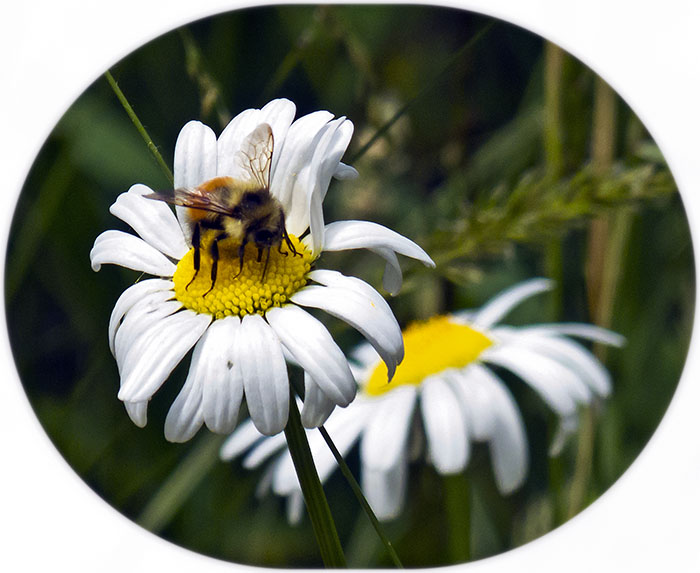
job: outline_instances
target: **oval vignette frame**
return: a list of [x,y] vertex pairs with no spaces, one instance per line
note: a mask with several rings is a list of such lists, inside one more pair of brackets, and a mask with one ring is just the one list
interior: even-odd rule
[[[566,562],[571,570],[583,570],[604,563],[636,565],[643,571],[692,562],[692,530],[686,522],[700,506],[700,499],[689,488],[699,476],[698,459],[680,455],[697,449],[690,436],[698,434],[698,424],[688,406],[698,399],[698,390],[689,385],[697,372],[695,341],[693,337],[682,378],[667,412],[651,440],[627,472],[585,512],[553,532],[508,553],[465,566],[470,571],[507,571],[515,565],[525,570],[553,571]],[[44,435],[15,375],[2,393],[3,449],[10,454],[9,473],[2,478],[3,491],[11,493],[5,515],[16,536],[3,559],[29,559],[32,565],[65,564],[66,569],[104,565],[115,571],[128,567],[136,571],[152,569],[224,571],[247,566],[225,563],[193,553],[145,532],[105,504],[79,480]],[[686,107],[700,100],[697,74],[690,75],[692,56],[700,51],[700,41],[689,38],[691,17],[684,12],[657,14],[642,9],[635,22],[640,30],[655,23],[659,17],[688,26],[685,34],[668,25],[668,36],[642,46],[645,36],[631,29],[622,32],[626,45],[636,54],[632,60],[614,53],[626,21],[624,9],[607,7],[609,19],[602,21],[594,3],[566,2],[577,9],[568,13],[554,0],[531,2],[471,0],[451,6],[481,12],[524,27],[557,43],[605,78],[639,115],[662,149],[680,188],[693,235],[697,237],[697,200],[687,191],[700,185],[700,177],[691,169],[692,135],[700,127],[697,110]],[[70,0],[61,6],[65,21],[58,25],[49,17],[55,35],[47,28],[29,42],[21,33],[28,28],[19,24],[5,42],[22,48],[19,62],[10,68],[9,85],[28,86],[24,97],[3,95],[6,110],[13,110],[8,134],[23,134],[18,146],[6,141],[5,157],[13,157],[9,179],[14,203],[27,171],[45,137],[77,94],[107,67],[138,46],[171,28],[216,12],[242,7],[209,0],[194,8],[176,4],[166,15],[157,3],[125,1],[107,15],[115,30],[129,30],[138,7],[139,25],[125,34],[104,34],[96,53],[83,60],[77,57],[87,44],[81,30],[97,30],[105,14],[85,13],[77,0]],[[664,97],[662,91],[641,93],[640,88],[667,82],[643,81],[643,72],[654,79],[664,72],[680,83],[681,103],[668,113],[658,111]],[[60,62],[70,61],[71,75],[65,86],[41,90],[52,72],[36,66],[59,41],[59,48],[50,57],[60,71]],[[674,491],[648,497],[670,475],[677,475]],[[615,534],[606,544],[601,533],[610,515],[616,516]],[[41,482],[23,479],[32,473],[52,476],[45,491],[36,492]],[[33,2],[34,13],[53,14],[50,2]],[[30,22],[30,8],[16,8],[20,24]],[[44,107],[28,127],[18,119]],[[3,345],[3,360],[15,372],[8,344]],[[12,209],[7,209],[2,228],[6,238]],[[642,540],[653,538],[657,534],[657,552]],[[683,112],[691,117],[686,126],[680,121]],[[642,509],[634,506],[641,498],[648,504]],[[594,48],[582,41],[595,36]],[[576,546],[588,548],[580,554],[571,550]],[[618,72],[628,63],[628,75]],[[65,523],[66,512],[75,516]],[[685,11],[695,10],[688,1]],[[547,565],[539,562],[546,553]],[[652,59],[652,46],[659,54]]]

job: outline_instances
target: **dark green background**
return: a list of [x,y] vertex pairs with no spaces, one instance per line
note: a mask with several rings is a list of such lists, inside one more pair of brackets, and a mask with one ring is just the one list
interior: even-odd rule
[[[240,10],[198,22],[158,38],[113,66],[111,71],[169,165],[178,131],[189,119],[201,119],[219,133],[231,115],[281,96],[296,102],[299,116],[321,108],[352,119],[356,132],[345,159],[361,172],[358,180],[332,183],[324,208],[327,221],[358,218],[380,222],[417,241],[440,263],[434,272],[404,258],[407,280],[402,294],[390,301],[401,325],[428,315],[481,304],[504,287],[533,276],[552,276],[560,286],[553,294],[530,300],[508,318],[513,325],[541,320],[593,321],[587,298],[591,218],[607,217],[629,230],[619,249],[618,289],[612,305],[611,327],[626,336],[629,344],[604,355],[614,381],[614,395],[596,415],[592,470],[585,478],[585,503],[591,503],[627,469],[659,423],[678,381],[688,346],[694,302],[694,273],[689,230],[682,205],[662,157],[632,111],[617,100],[613,171],[597,177],[589,175],[596,75],[575,59],[565,56],[560,75],[548,83],[544,40],[516,27],[464,11],[397,4],[392,6],[287,6]],[[147,428],[134,427],[116,397],[119,378],[107,345],[107,324],[113,303],[138,274],[110,265],[93,274],[87,257],[96,235],[109,228],[127,228],[107,211],[116,196],[138,181],[160,190],[168,184],[104,78],[97,78],[61,119],[36,160],[20,197],[11,231],[5,279],[8,326],[17,368],[42,425],[76,472],[109,503],[167,539],[199,552],[242,563],[281,566],[319,566],[320,560],[308,519],[295,528],[285,521],[282,499],[252,495],[260,474],[215,459],[220,439],[203,430],[189,444],[169,444],[163,439],[163,421],[186,373],[187,359],[151,403]],[[506,378],[522,409],[530,441],[532,466],[524,488],[503,499],[493,485],[487,452],[477,447],[467,472],[455,483],[470,484],[473,559],[495,554],[540,535],[559,524],[566,505],[559,493],[576,479],[576,439],[553,462],[546,457],[554,417],[521,382]],[[406,566],[427,566],[458,562],[453,541],[463,528],[455,520],[444,480],[426,465],[413,465],[406,511],[386,528]],[[342,478],[334,474],[326,489],[350,566],[390,565]],[[382,263],[369,252],[325,255],[321,264],[363,277],[379,288]],[[554,176],[544,137],[552,123],[544,86],[559,87],[560,116],[555,121],[562,157]],[[345,350],[360,340],[355,332],[336,321],[325,320]],[[386,134],[365,152],[362,145],[407,103],[408,109]],[[347,460],[357,470],[356,451]]]

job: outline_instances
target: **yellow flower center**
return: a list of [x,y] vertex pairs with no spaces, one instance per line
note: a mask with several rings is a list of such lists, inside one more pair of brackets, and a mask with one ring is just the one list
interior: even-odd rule
[[199,313],[211,314],[217,319],[235,315],[242,317],[248,314],[257,313],[263,315],[268,308],[285,304],[290,296],[306,284],[306,274],[310,271],[312,259],[311,254],[297,238],[290,235],[290,239],[298,255],[294,255],[283,241],[279,249],[275,246],[269,250],[269,261],[265,262],[268,255],[264,249],[259,262],[257,248],[251,244],[246,247],[242,268],[239,273],[238,244],[230,239],[221,240],[218,244],[219,254],[216,279],[213,285],[211,279],[212,258],[210,248],[213,234],[204,234],[200,247],[200,267],[195,276],[193,247],[179,262],[173,278],[176,298],[187,308]]
[[367,394],[376,396],[387,392],[401,385],[419,385],[427,377],[450,368],[462,368],[475,361],[484,350],[493,344],[492,340],[482,333],[468,326],[451,322],[447,316],[437,316],[426,321],[411,324],[403,332],[405,355],[404,359],[397,369],[393,379],[387,383],[387,369],[384,362],[380,362],[372,373],[364,389]]

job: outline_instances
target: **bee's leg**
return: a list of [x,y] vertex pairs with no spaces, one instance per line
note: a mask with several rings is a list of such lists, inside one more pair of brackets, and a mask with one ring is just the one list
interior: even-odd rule
[[296,256],[302,256],[302,254],[298,252],[295,248],[294,244],[291,241],[288,235],[285,231],[283,236],[284,240],[288,247],[291,252]]
[[190,285],[194,282],[200,268],[201,259],[200,258],[200,227],[199,223],[196,223],[193,230],[192,241],[192,245],[194,249],[193,258],[194,274],[192,278],[186,286],[186,290],[188,290]]
[[[259,263],[261,262],[262,258],[262,254],[263,250],[262,248],[258,248],[258,252],[256,262]],[[269,252],[269,249],[268,250]]]
[[239,270],[237,274],[236,274],[234,278],[238,277],[241,274],[244,260],[245,251],[245,247],[247,243],[247,239],[244,237],[238,251],[239,259]]
[[202,295],[203,297],[213,290],[216,280],[217,276],[219,255],[218,242],[223,239],[227,237],[227,233],[222,233],[214,238],[210,247],[210,253],[212,262],[211,265],[211,272],[210,276],[211,280],[211,285],[209,289]]
[[264,280],[266,273],[270,257],[270,250],[269,246],[266,250],[266,255],[265,262],[262,274],[261,280]]

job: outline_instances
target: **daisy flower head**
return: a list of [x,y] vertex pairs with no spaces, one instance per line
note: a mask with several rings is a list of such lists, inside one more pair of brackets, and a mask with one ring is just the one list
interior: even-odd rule
[[[491,366],[507,369],[532,388],[559,417],[559,429],[550,448],[551,456],[559,453],[566,437],[577,428],[577,407],[607,396],[611,390],[610,375],[596,357],[571,337],[620,347],[624,340],[620,335],[600,327],[579,323],[540,324],[517,327],[501,325],[497,322],[522,301],[553,286],[550,280],[533,278],[505,290],[479,309],[436,317],[410,325],[404,330],[405,357],[392,380],[387,383],[386,368],[370,345],[363,344],[353,353],[355,376],[362,387],[351,407],[335,411],[324,426],[343,456],[359,441],[362,489],[378,518],[386,520],[395,518],[401,510],[406,490],[409,462],[425,446],[427,461],[443,476],[463,472],[469,461],[472,441],[488,444],[495,482],[501,494],[508,494],[519,488],[525,480],[529,462],[527,440],[520,412],[511,393]],[[280,452],[285,442],[277,437],[263,438],[250,423],[243,423],[223,444],[220,454],[225,461],[245,454],[243,465],[251,470],[275,455],[260,483],[259,494],[270,490],[288,498],[288,514],[291,522],[301,518],[301,493],[288,451]],[[307,431],[310,445],[321,480],[327,479],[337,465],[320,433]]]
[[307,428],[322,424],[336,405],[345,407],[355,398],[356,384],[347,359],[324,325],[304,309],[321,309],[355,327],[384,360],[389,379],[404,356],[402,333],[385,299],[363,280],[314,267],[323,251],[367,248],[386,259],[384,285],[391,294],[400,289],[402,277],[396,253],[418,259],[429,267],[435,264],[418,245],[388,228],[367,221],[340,221],[324,225],[322,204],[332,178],[357,177],[356,170],[340,161],[352,137],[353,123],[321,110],[295,120],[295,104],[280,98],[259,109],[247,109],[232,120],[218,138],[209,127],[194,120],[185,125],[178,136],[174,156],[174,191],[166,196],[138,183],[119,196],[109,211],[129,225],[137,235],[111,229],[98,236],[89,256],[95,272],[107,262],[152,275],[126,289],[116,302],[109,322],[109,344],[120,374],[119,396],[133,422],[142,427],[147,423],[147,403],[189,351],[193,349],[188,375],[165,420],[165,437],[171,441],[188,441],[203,424],[216,433],[232,432],[244,396],[254,427],[267,436],[282,431],[287,421],[289,404],[288,361],[304,369],[306,397],[301,418]]

